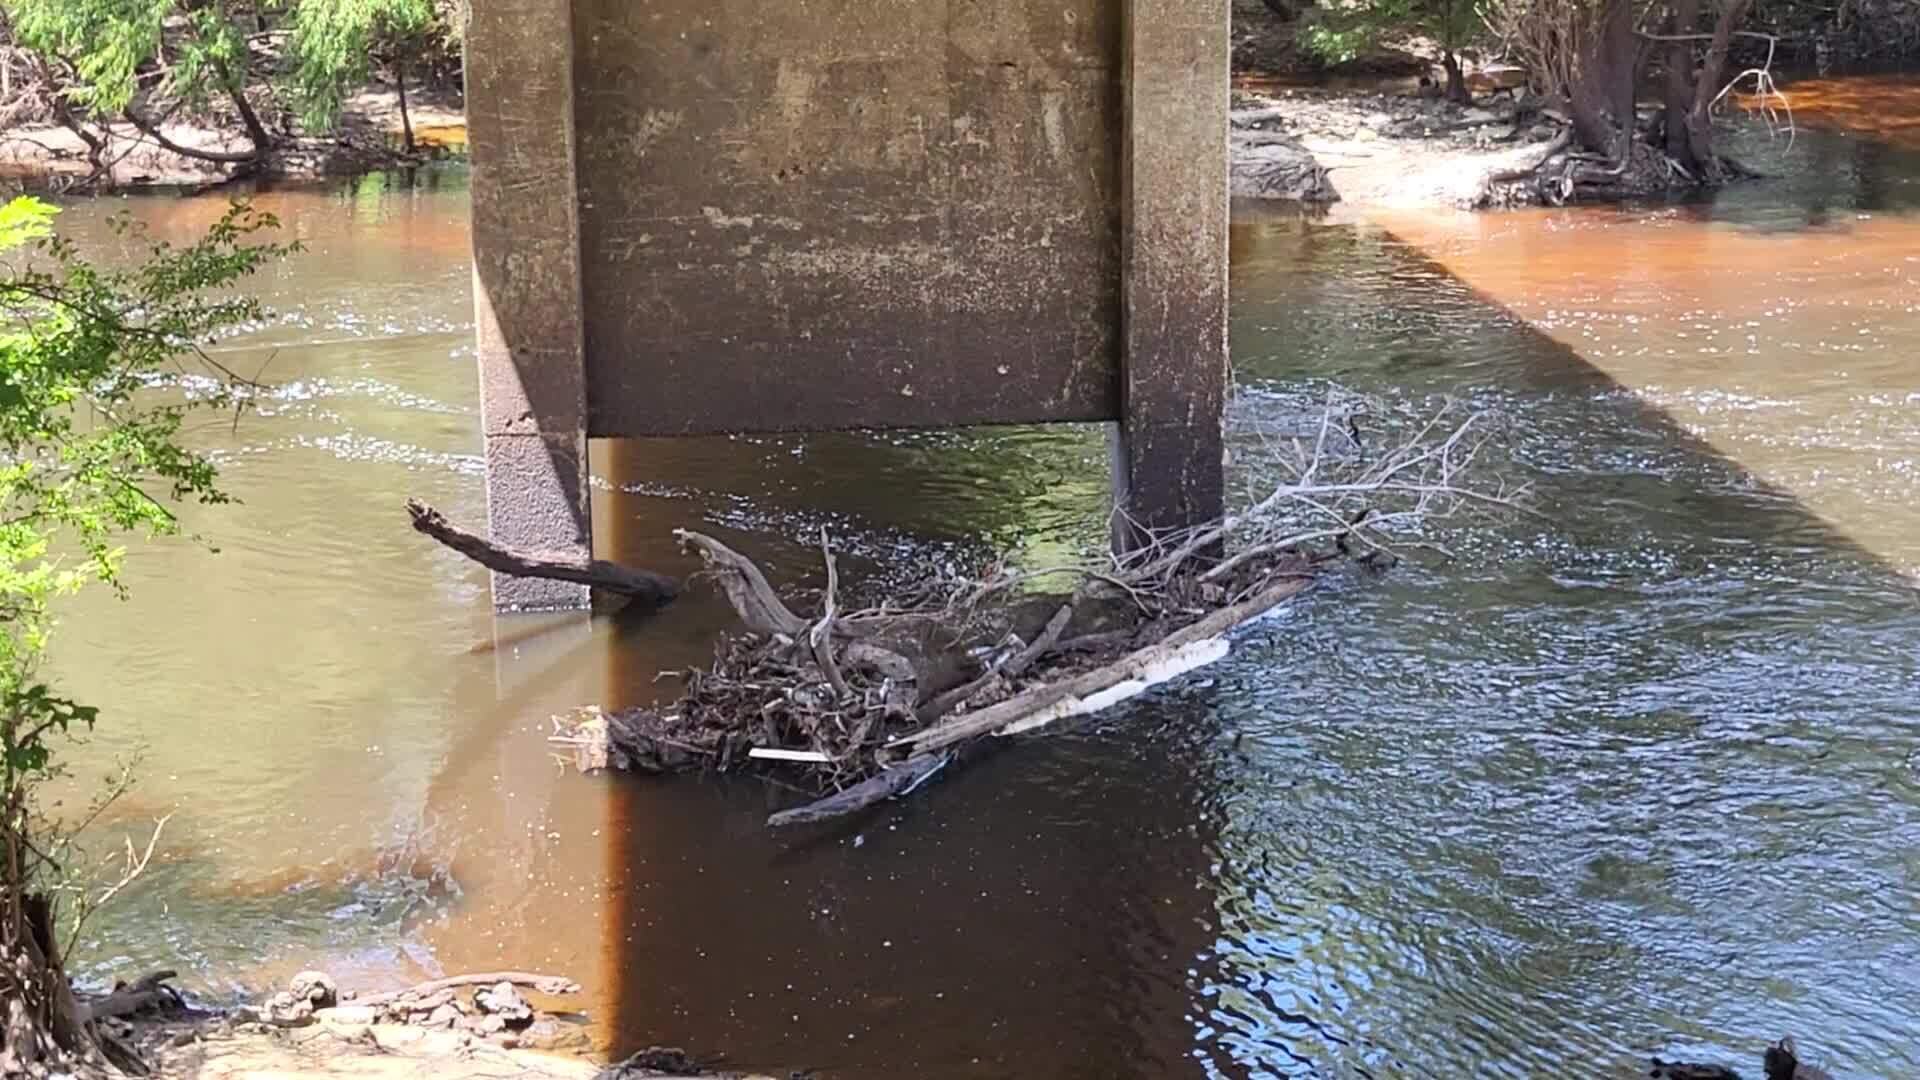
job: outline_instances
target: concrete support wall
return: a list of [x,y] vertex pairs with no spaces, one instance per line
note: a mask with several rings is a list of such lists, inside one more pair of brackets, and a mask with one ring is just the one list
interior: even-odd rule
[[[472,12],[467,41],[467,97],[470,146],[477,346],[490,530],[501,543],[563,555],[591,554],[587,449],[587,414],[575,172],[571,0],[487,0]],[[585,607],[586,587],[494,575],[496,608],[553,609]]]
[[[1229,13],[1224,0],[1128,0],[1126,55],[1127,110],[1122,281],[1122,408],[1115,476],[1116,501],[1132,525],[1149,529],[1177,528],[1218,517],[1223,511],[1223,408],[1228,378],[1227,319]],[[1123,533],[1115,538],[1123,545],[1138,538]]]
[[1120,68],[1126,9],[1123,0],[807,0],[575,0],[588,395],[595,433],[641,435],[1100,419],[1117,415],[1123,84]]
[[[584,437],[1062,421],[1121,421],[1116,487],[1136,521],[1156,528],[1196,522],[1219,513],[1224,341],[1228,0],[807,0],[490,0],[471,12],[468,64],[482,375],[495,536],[530,546],[583,551],[587,544]],[[502,603],[555,604],[581,599],[561,588],[499,584]]]

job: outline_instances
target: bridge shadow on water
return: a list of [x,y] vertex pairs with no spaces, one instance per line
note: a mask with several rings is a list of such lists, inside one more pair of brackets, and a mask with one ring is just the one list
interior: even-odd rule
[[[778,799],[757,782],[616,780],[607,786],[605,962],[612,973],[615,1053],[667,1042],[761,1069],[812,1068],[829,1077],[1457,1074],[1504,1064],[1526,1075],[1588,1075],[1679,1042],[1749,1057],[1783,1029],[1825,1048],[1825,1064],[1877,1072],[1914,1061],[1875,1028],[1915,996],[1866,973],[1842,1003],[1806,984],[1886,943],[1905,913],[1862,900],[1898,880],[1892,847],[1838,857],[1780,823],[1805,810],[1837,830],[1871,807],[1893,848],[1920,828],[1920,786],[1888,752],[1890,733],[1912,727],[1894,681],[1919,623],[1907,573],[1613,377],[1380,229],[1245,218],[1233,229],[1234,342],[1244,409],[1295,408],[1337,383],[1411,415],[1455,394],[1510,416],[1512,453],[1536,478],[1543,517],[1446,530],[1459,559],[1368,584],[1333,582],[1211,674],[1133,705],[1087,729],[996,755],[878,814],[820,832],[772,836],[760,823]],[[868,575],[979,555],[978,536],[1038,532],[1068,544],[1098,518],[1105,468],[1097,431],[1046,429],[957,434],[616,443],[600,448],[602,555],[686,572],[656,522],[697,516],[790,579],[812,580],[817,526],[831,523]],[[612,706],[660,700],[656,671],[697,661],[728,618],[716,602],[695,594],[668,619],[626,625],[607,647]],[[1712,676],[1783,650],[1815,668],[1853,658],[1824,690],[1850,690],[1882,719],[1847,728],[1826,705],[1796,709],[1793,686],[1718,686]],[[1831,910],[1860,937],[1797,974],[1801,946],[1767,939],[1769,916],[1827,949],[1848,929],[1752,896],[1749,872],[1822,873]],[[1649,854],[1638,803],[1690,844],[1721,831],[1762,858]],[[1618,792],[1585,790],[1589,744],[1617,751]],[[1507,773],[1487,764],[1523,749],[1532,755]],[[1716,731],[1748,756],[1715,756]]]

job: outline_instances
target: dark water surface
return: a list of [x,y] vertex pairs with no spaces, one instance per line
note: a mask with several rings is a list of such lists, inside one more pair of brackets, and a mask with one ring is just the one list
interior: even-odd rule
[[[821,836],[771,836],[759,825],[772,797],[757,784],[581,778],[558,769],[545,742],[550,716],[582,704],[647,700],[657,671],[698,661],[727,615],[701,594],[654,622],[490,619],[483,575],[409,532],[400,503],[418,494],[467,522],[484,517],[470,356],[464,190],[457,172],[264,198],[313,249],[262,286],[283,319],[231,344],[225,359],[275,385],[252,412],[201,425],[244,505],[190,518],[221,553],[183,541],[133,553],[130,602],[94,597],[70,620],[60,674],[108,713],[77,778],[98,776],[133,731],[145,738],[144,783],[102,830],[102,848],[171,810],[164,862],[101,921],[87,970],[99,976],[177,965],[216,995],[320,965],[366,985],[507,964],[574,974],[610,1052],[660,1041],[833,1076],[1628,1076],[1647,1052],[1727,1058],[1757,1073],[1758,1048],[1785,1032],[1841,1077],[1920,1076],[1920,602],[1920,151],[1837,127],[1803,129],[1777,180],[1698,206],[1314,223],[1248,211],[1233,228],[1234,345],[1243,422],[1292,413],[1337,385],[1410,418],[1453,396],[1501,412],[1544,516],[1441,526],[1454,560],[1410,565],[1381,581],[1338,579],[1250,635],[1226,663],[1078,730],[992,757],[878,817]],[[1032,558],[1093,535],[1105,493],[1099,432],[1068,429],[650,442],[599,446],[595,511],[605,553],[684,574],[669,529],[696,524],[740,543],[791,581],[816,573],[809,540],[826,524],[877,574],[1019,541]],[[181,237],[219,212],[203,200],[76,205],[64,224],[103,245],[105,213],[122,207]]]

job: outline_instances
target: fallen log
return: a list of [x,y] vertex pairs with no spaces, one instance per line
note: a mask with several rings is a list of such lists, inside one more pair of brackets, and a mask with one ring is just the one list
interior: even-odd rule
[[1061,606],[1034,641],[1001,665],[991,666],[977,678],[938,695],[919,707],[917,714],[920,720],[930,723],[936,721],[980,692],[997,679],[1018,676],[1054,649],[1074,613],[1074,604],[1070,602]]
[[[772,814],[766,823],[771,827],[812,824],[852,814],[911,790],[950,762],[957,744],[988,735],[1030,731],[1067,716],[1091,714],[1145,691],[1151,686],[1224,657],[1228,650],[1223,634],[1270,611],[1304,591],[1312,581],[1300,577],[1276,582],[1244,601],[1221,609],[1149,646],[1115,662],[1054,684],[1043,685],[993,706],[966,713],[888,745],[915,748],[908,758],[849,788],[806,805]],[[1065,605],[1049,624],[1041,640],[1048,645],[1025,650],[1015,659],[1027,662],[1053,644],[1065,624],[1072,605]]]
[[[1227,584],[1200,583],[1191,575],[1156,585],[1151,607],[1121,579],[1090,573],[1070,597],[1004,604],[989,612],[970,602],[958,616],[937,597],[918,609],[866,608],[863,627],[845,636],[830,545],[823,541],[829,584],[819,620],[797,616],[752,561],[709,537],[681,530],[681,541],[700,553],[751,634],[722,641],[712,667],[687,673],[686,690],[674,705],[594,715],[559,727],[551,741],[574,748],[583,768],[611,766],[659,773],[702,765],[722,772],[752,764],[797,776],[821,797],[768,818],[773,828],[843,817],[906,793],[952,761],[959,744],[1097,711],[1227,655],[1224,632],[1298,595],[1311,581],[1312,562],[1298,553],[1276,549],[1242,561]],[[920,672],[966,654],[980,660],[982,670],[943,690],[929,687]],[[1092,630],[1076,639],[1067,630],[1083,617],[1097,625],[1123,620],[1121,631]]]
[[1120,660],[1062,681],[1043,685],[991,706],[965,713],[893,742],[891,746],[908,748],[916,755],[941,749],[1020,724],[1070,700],[1088,701],[1098,694],[1130,681],[1146,682],[1141,677],[1177,658],[1183,649],[1219,636],[1240,624],[1264,614],[1310,587],[1310,578],[1288,578],[1270,585],[1249,599],[1219,609],[1146,648],[1135,651]]
[[1485,182],[1489,184],[1506,183],[1529,179],[1535,175],[1552,159],[1571,144],[1574,129],[1569,125],[1561,131],[1542,149],[1534,153],[1530,163],[1490,173]]
[[658,607],[674,599],[681,592],[679,582],[667,576],[598,559],[585,559],[512,549],[456,526],[440,512],[417,499],[410,499],[406,505],[414,529],[489,569],[509,576],[548,579],[590,586],[601,591],[631,598],[635,602]]

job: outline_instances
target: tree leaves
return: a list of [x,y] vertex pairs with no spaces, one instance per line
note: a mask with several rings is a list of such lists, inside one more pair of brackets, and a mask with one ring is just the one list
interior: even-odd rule
[[[0,279],[0,736],[8,795],[26,778],[51,769],[47,736],[94,724],[95,710],[58,696],[33,677],[53,629],[52,600],[94,581],[118,589],[126,534],[163,535],[178,530],[172,503],[225,503],[213,462],[178,441],[183,421],[191,411],[232,403],[238,380],[203,351],[203,346],[260,317],[261,305],[232,286],[298,246],[252,242],[255,234],[278,223],[238,202],[199,242],[185,247],[150,241],[145,261],[130,270],[100,270],[52,230],[57,210],[34,199],[17,199],[0,208],[0,248],[14,263]],[[115,225],[124,238],[143,239],[142,229],[124,216]],[[214,387],[211,392],[181,393],[188,379]]]
[[436,23],[437,12],[433,0],[301,0],[295,7],[289,53],[294,65],[290,83],[301,106],[303,123],[312,128],[327,128],[336,123],[346,90],[367,80],[370,62],[377,50],[423,37]]
[[240,94],[263,83],[295,106],[309,131],[333,128],[349,91],[369,79],[372,64],[382,53],[417,52],[432,43],[458,39],[457,5],[445,0],[255,0],[251,3],[198,0],[0,0],[0,6],[11,19],[16,43],[43,57],[65,76],[58,89],[70,106],[92,113],[96,120],[115,120],[138,99],[167,100],[198,107],[220,96]]
[[1447,50],[1458,49],[1482,27],[1478,0],[1351,0],[1351,2],[1318,6],[1305,15],[1300,37],[1310,51],[1331,63],[1349,63],[1379,42],[1383,36],[1394,33],[1429,35]]

